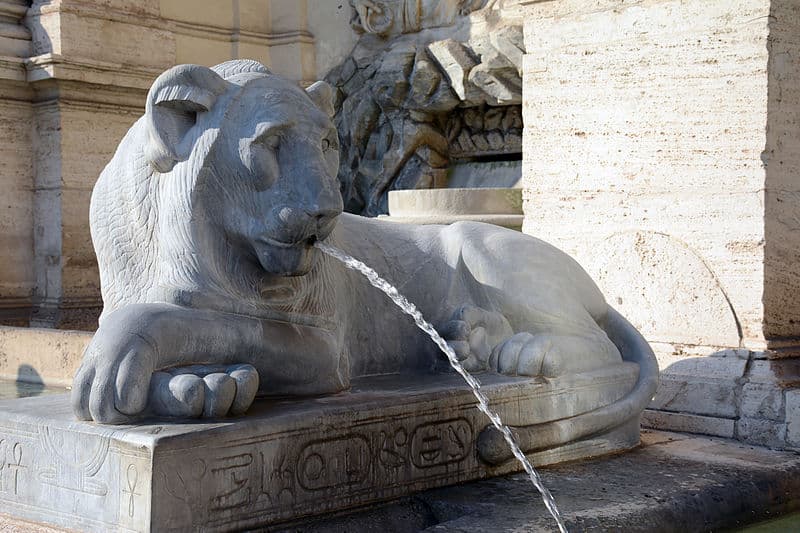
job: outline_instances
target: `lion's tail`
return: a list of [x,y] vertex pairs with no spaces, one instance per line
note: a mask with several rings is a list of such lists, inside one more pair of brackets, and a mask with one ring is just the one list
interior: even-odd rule
[[[611,340],[618,348],[624,360],[639,364],[639,374],[635,385],[627,395],[612,404],[569,418],[538,424],[512,428],[522,449],[527,453],[540,451],[607,432],[639,417],[641,413],[652,399],[657,388],[659,372],[657,360],[650,346],[637,330],[617,311],[610,307],[603,328]],[[478,440],[478,451],[481,458],[489,464],[499,464],[513,458],[511,452],[500,433],[490,426],[483,431]]]

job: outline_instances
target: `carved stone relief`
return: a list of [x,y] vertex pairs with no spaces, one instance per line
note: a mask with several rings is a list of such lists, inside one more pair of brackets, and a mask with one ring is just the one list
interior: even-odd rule
[[346,210],[371,216],[387,212],[387,194],[389,190],[445,187],[453,160],[502,156],[506,158],[521,155],[521,61],[524,50],[521,21],[506,17],[496,1],[476,0],[384,1],[354,0],[353,26],[363,34],[349,58],[328,74],[327,80],[337,88],[335,121],[341,141],[340,177]]

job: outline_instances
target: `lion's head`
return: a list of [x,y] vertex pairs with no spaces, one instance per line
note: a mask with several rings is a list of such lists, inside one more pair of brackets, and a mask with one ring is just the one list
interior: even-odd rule
[[[145,115],[131,130],[97,184],[92,201],[92,233],[99,260],[106,308],[116,306],[107,288],[135,293],[121,300],[136,300],[136,293],[190,290],[196,279],[225,293],[237,293],[225,286],[262,276],[298,276],[308,273],[320,256],[312,243],[329,235],[343,206],[336,175],[338,168],[338,135],[329,115],[333,112],[331,87],[321,81],[304,90],[253,61],[237,60],[210,68],[194,65],[178,65],[159,76],[148,93]],[[158,288],[137,278],[158,279]]]
[[[202,204],[192,206],[197,214],[202,213],[211,224],[217,224],[231,245],[251,249],[266,272],[283,275],[305,274],[311,266],[312,242],[328,236],[343,208],[336,175],[338,164],[338,136],[329,116],[331,89],[321,82],[304,91],[291,82],[252,62],[234,62],[211,69],[194,65],[182,65],[165,72],[156,80],[148,96],[146,113],[149,141],[146,152],[153,167],[162,174],[180,172],[179,163],[194,160],[194,167],[202,159],[201,175],[195,184],[194,195]],[[210,131],[213,139],[203,142]]]

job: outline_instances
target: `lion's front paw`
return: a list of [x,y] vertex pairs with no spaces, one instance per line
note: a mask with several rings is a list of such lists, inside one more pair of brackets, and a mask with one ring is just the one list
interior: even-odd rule
[[259,378],[255,367],[246,364],[228,366],[214,365],[195,365],[175,368],[155,373],[150,384],[150,397],[149,408],[155,414],[161,416],[184,418],[195,418],[200,417],[213,418],[244,414],[253,402],[259,387]]
[[499,313],[485,310],[474,306],[463,306],[456,311],[451,318],[441,329],[442,335],[454,351],[466,370],[471,371],[485,370],[494,345],[513,333],[511,328],[504,316]]
[[92,340],[87,348],[80,368],[74,377],[71,398],[74,413],[80,420],[93,420],[100,423],[119,424],[128,422],[145,410],[147,403],[149,382],[155,366],[156,358],[155,346],[143,336],[114,330],[109,331],[101,329]]

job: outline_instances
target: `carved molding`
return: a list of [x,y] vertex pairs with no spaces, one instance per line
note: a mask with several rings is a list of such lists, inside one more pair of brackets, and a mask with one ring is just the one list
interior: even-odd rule
[[67,58],[57,54],[48,53],[29,58],[25,62],[27,73],[27,80],[31,83],[49,79],[69,80],[101,85],[110,85],[135,88],[147,91],[152,82],[160,73],[160,69],[137,68],[117,63],[105,62],[82,58]]
[[32,17],[62,13],[70,13],[81,17],[98,19],[167,31],[178,34],[207,38],[227,42],[239,41],[266,46],[274,46],[297,43],[314,43],[314,36],[306,30],[299,30],[287,32],[266,33],[214,25],[193,23],[173,19],[169,19],[147,14],[114,9],[104,6],[97,6],[91,3],[70,3],[68,4],[47,4],[35,6],[29,10],[28,14]]
[[0,2],[0,55],[16,57],[25,57],[30,54],[31,42],[31,33],[22,23],[28,8],[28,2],[24,1],[5,0]]

